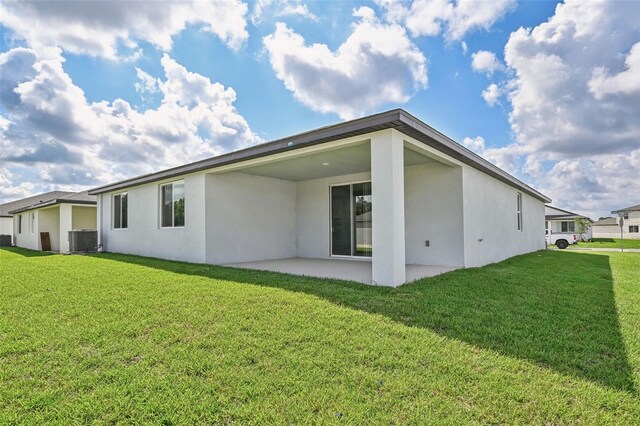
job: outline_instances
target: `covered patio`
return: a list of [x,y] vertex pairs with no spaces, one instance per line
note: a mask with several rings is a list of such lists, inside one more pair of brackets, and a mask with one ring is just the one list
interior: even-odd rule
[[[346,259],[287,258],[279,259],[227,264],[223,266],[245,269],[250,269],[276,272],[323,278],[327,278],[354,281],[369,284],[373,283],[371,261]],[[457,269],[454,267],[407,264],[405,267],[406,283],[422,278],[434,276]]]
[[208,203],[207,216],[213,219],[207,222],[207,263],[319,277],[343,279],[372,284],[393,286],[463,267],[462,228],[462,167],[429,148],[394,130],[384,130],[365,135],[348,138],[219,167],[207,174],[205,190]]

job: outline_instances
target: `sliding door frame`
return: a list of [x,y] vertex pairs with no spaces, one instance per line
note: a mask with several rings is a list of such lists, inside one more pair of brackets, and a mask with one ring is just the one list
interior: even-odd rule
[[[332,184],[329,185],[329,253],[330,257],[364,261],[371,261],[372,256],[358,256],[353,254],[354,252],[355,214],[353,203],[353,185],[365,183],[371,184],[372,181],[370,179],[366,180],[352,181]],[[332,193],[333,187],[339,187],[341,186],[349,186],[350,192],[349,204],[350,206],[350,255],[345,255],[333,254],[333,195]],[[373,186],[371,191],[372,201],[373,199]]]

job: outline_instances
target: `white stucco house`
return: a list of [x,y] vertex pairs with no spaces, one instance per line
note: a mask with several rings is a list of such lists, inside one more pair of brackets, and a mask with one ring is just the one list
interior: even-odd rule
[[[640,204],[610,212],[618,217],[600,219],[593,224],[593,238],[604,238],[617,239],[621,238],[621,234],[624,239],[640,239]],[[623,226],[620,227],[619,217],[623,218]]]
[[483,265],[544,248],[545,205],[550,199],[437,131],[403,110],[398,109],[314,130],[242,150],[96,188],[88,192],[98,197],[98,238],[104,250],[192,262],[228,265],[358,280],[379,285],[397,286],[409,280],[451,269]]
[[14,245],[13,224],[13,216],[10,212],[18,209],[51,201],[51,200],[73,194],[73,192],[59,191],[53,191],[1,204],[0,205],[0,236],[8,236],[10,241],[9,245]]
[[68,235],[69,231],[82,229],[97,230],[97,205],[96,197],[84,192],[79,193],[64,193],[46,201],[39,201],[8,212],[13,215],[13,234],[15,246],[35,250],[43,250],[47,248],[42,245],[43,233],[47,233],[52,252],[69,253],[69,246]]
[[[578,228],[576,220],[581,219],[585,219],[591,224],[594,222],[588,217],[552,206],[548,205],[545,208],[545,230],[553,234],[566,233],[576,233]],[[583,242],[592,238],[592,227],[590,227],[585,233],[581,235]]]

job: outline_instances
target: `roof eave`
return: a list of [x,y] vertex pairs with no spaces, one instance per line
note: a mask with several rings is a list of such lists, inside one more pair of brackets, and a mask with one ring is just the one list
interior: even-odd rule
[[97,205],[97,201],[83,200],[76,200],[56,199],[36,205],[28,206],[8,212],[12,215],[25,212],[27,211],[39,209],[45,207],[49,207],[54,206],[60,204],[72,204],[93,205]]
[[91,196],[139,185],[164,180],[221,166],[315,145],[352,136],[361,135],[384,129],[396,128],[400,131],[495,178],[517,188],[546,203],[550,203],[551,199],[542,194],[481,157],[452,140],[402,109],[395,109],[386,112],[334,125],[324,127],[219,156],[149,174],[136,177],[89,190]]

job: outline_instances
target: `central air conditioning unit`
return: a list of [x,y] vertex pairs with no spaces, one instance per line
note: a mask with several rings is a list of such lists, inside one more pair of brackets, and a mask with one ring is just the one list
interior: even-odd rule
[[82,230],[73,230],[68,232],[69,250],[72,253],[78,253],[97,252],[97,230]]

